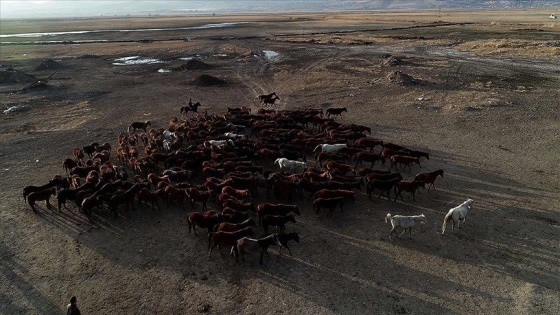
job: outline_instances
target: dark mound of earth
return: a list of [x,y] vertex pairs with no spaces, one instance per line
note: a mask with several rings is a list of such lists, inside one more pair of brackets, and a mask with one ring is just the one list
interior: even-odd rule
[[193,85],[202,86],[209,86],[226,85],[227,81],[208,75],[204,74],[198,77],[194,80],[192,82]]
[[8,68],[4,70],[0,70],[0,84],[26,83],[37,82],[38,80],[37,78],[31,75],[25,74],[25,73],[12,68]]
[[392,67],[403,64],[403,60],[395,56],[389,56],[383,60],[382,65]]
[[85,55],[76,56],[75,59],[92,59],[99,58],[99,56],[92,54],[83,54]]
[[173,70],[177,71],[188,70],[204,70],[213,68],[213,66],[204,62],[200,61],[196,59],[191,59],[184,64],[173,69]]
[[62,64],[51,59],[47,59],[35,68],[34,71],[50,70],[54,70],[63,68],[64,67]]
[[417,79],[415,79],[411,76],[400,71],[393,71],[387,75],[387,80],[391,81],[390,82],[404,86],[417,85],[421,82]]

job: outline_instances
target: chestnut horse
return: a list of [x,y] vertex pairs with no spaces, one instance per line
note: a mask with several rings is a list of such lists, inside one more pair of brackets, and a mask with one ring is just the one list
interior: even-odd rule
[[427,184],[429,184],[428,189],[428,193],[431,187],[433,187],[435,191],[435,187],[434,183],[437,177],[437,176],[441,176],[443,179],[444,172],[441,168],[437,170],[432,172],[424,173],[420,173],[416,175],[414,180],[417,181],[421,181]]

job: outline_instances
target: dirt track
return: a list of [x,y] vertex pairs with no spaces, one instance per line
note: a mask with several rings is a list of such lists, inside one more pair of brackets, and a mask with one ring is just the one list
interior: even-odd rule
[[[459,51],[455,45],[433,45],[432,37],[438,39],[440,30],[406,30],[398,36],[418,37],[420,31],[425,40],[381,40],[365,45],[355,37],[379,36],[378,32],[276,38],[271,34],[297,30],[300,24],[321,31],[347,28],[335,17],[311,17],[309,22],[281,22],[231,29],[203,31],[194,40],[145,43],[4,46],[0,63],[27,72],[46,58],[59,59],[64,66],[49,83],[52,89],[10,94],[24,85],[0,85],[0,100],[3,106],[27,105],[29,110],[0,117],[0,196],[4,201],[0,208],[0,313],[62,314],[71,295],[77,295],[82,312],[89,314],[193,314],[205,309],[212,314],[447,314],[553,314],[560,308],[559,227],[559,120],[558,57],[527,58],[525,54],[501,56],[488,51]],[[294,256],[278,255],[275,249],[260,268],[257,256],[248,256],[248,262],[236,264],[231,257],[206,256],[206,237],[187,234],[186,212],[174,206],[153,212],[147,206],[114,220],[106,210],[96,214],[93,226],[75,209],[58,213],[41,206],[35,215],[22,200],[21,187],[46,183],[54,174],[62,174],[61,162],[72,154],[70,149],[96,141],[114,143],[131,121],[151,119],[155,127],[167,127],[167,122],[191,98],[204,104],[200,110],[222,114],[228,107],[257,106],[256,95],[274,91],[282,98],[278,109],[348,107],[342,122],[370,125],[374,137],[430,153],[430,159],[403,176],[410,181],[417,172],[445,169],[445,177],[436,181],[437,190],[417,194],[417,202],[369,198],[360,191],[356,202],[331,218],[313,215],[310,200],[294,200],[304,210],[297,223],[287,228],[300,233],[301,243],[290,243]],[[409,215],[425,213],[428,223],[413,230],[413,239],[387,240],[390,226],[382,221],[387,213]],[[475,201],[464,228],[441,237],[441,222],[448,209],[471,197]],[[465,43],[472,39],[471,31],[484,29],[488,37],[512,36],[506,23],[503,29],[488,29],[485,18],[478,24],[450,29]],[[178,57],[195,56],[216,67],[210,70],[158,73],[157,69],[181,65]],[[169,63],[149,65],[112,66],[113,58],[136,55],[158,58]],[[203,72],[230,81],[227,87],[199,87],[187,84]],[[420,86],[400,86],[386,80],[388,72],[399,70],[421,80]],[[405,63],[395,67],[382,67],[385,54],[398,55]],[[279,52],[279,60],[269,60],[261,53],[264,49]],[[239,37],[256,34],[266,37],[240,39],[219,37],[223,34]],[[322,43],[324,37],[340,37],[340,43]],[[39,79],[49,76],[51,71],[33,72]],[[74,59],[83,54],[96,54],[100,58]],[[263,190],[256,202],[265,201]],[[365,20],[359,27],[371,28]]]

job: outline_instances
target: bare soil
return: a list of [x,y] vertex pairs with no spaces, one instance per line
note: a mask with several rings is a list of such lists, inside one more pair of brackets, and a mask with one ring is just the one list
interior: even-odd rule
[[[56,31],[105,28],[174,27],[238,21],[251,22],[231,28],[154,33],[114,34],[116,42],[73,45],[2,45],[0,69],[12,67],[41,79],[49,78],[53,70],[32,71],[49,58],[63,65],[44,87],[19,92],[30,83],[0,84],[1,109],[18,106],[28,109],[0,116],[0,314],[62,314],[71,295],[77,295],[83,314],[412,314],[556,314],[560,306],[560,216],[559,51],[559,22],[547,20],[548,13],[532,10],[504,12],[417,12],[320,14],[91,20],[1,21],[4,33]],[[63,174],[62,161],[71,155],[72,149],[96,141],[113,143],[132,121],[151,120],[155,128],[163,128],[189,99],[202,103],[201,111],[224,114],[226,107],[259,106],[256,96],[274,91],[280,96],[279,110],[347,106],[341,122],[371,126],[372,136],[430,153],[430,159],[402,174],[410,181],[416,173],[444,169],[446,175],[436,181],[436,191],[420,190],[415,201],[372,198],[357,190],[357,201],[332,217],[316,216],[307,198],[293,200],[304,212],[288,230],[300,232],[301,243],[290,243],[293,256],[272,250],[261,267],[255,254],[242,264],[216,252],[208,259],[206,237],[188,234],[186,211],[163,203],[160,212],[144,205],[115,219],[106,210],[96,213],[93,225],[69,203],[70,210],[53,211],[40,204],[36,215],[22,199],[23,186],[44,184],[56,174]],[[386,213],[406,215],[426,214],[428,224],[415,227],[411,237],[388,241],[390,226],[383,221]],[[441,235],[442,220],[448,210],[471,197],[475,202],[463,228]],[[213,68],[159,73],[159,68],[172,69],[185,63],[177,58],[195,57]],[[163,60],[161,64],[115,66],[114,58],[138,56]],[[396,70],[419,80],[419,85],[397,85],[386,78]],[[190,83],[204,74],[227,81],[227,86],[197,86]],[[403,62],[390,67],[382,63],[391,54]],[[263,190],[255,202],[290,202],[266,198]],[[268,59],[262,50],[276,51],[279,58]],[[91,35],[74,35],[68,40],[92,39]]]

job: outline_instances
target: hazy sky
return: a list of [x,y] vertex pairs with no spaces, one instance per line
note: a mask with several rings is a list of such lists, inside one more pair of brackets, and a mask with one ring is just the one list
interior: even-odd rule
[[70,17],[126,15],[170,14],[191,13],[218,13],[251,12],[298,11],[353,10],[413,9],[426,9],[476,7],[500,8],[509,7],[560,6],[560,0],[208,0],[204,1],[196,0],[146,0],[110,1],[100,0],[96,1],[86,0],[46,0],[42,1],[22,0],[0,0],[0,18],[29,18],[52,17]]

